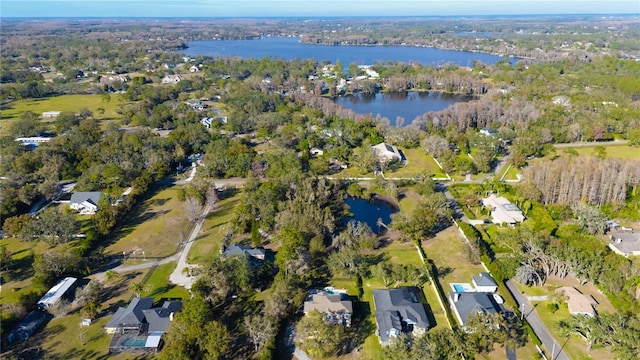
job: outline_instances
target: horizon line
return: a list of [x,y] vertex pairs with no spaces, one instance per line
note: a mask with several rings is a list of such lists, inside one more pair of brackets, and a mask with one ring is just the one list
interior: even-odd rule
[[10,16],[4,17],[0,16],[0,21],[16,19],[307,19],[311,18],[316,19],[371,18],[457,18],[472,17],[476,18],[491,17],[508,17],[512,18],[519,17],[535,17],[546,16],[561,17],[584,16],[611,16],[640,17],[640,13],[537,13],[533,14],[469,14],[447,15],[334,15],[330,16],[314,15],[291,15],[245,16],[101,16],[97,15],[85,16]]

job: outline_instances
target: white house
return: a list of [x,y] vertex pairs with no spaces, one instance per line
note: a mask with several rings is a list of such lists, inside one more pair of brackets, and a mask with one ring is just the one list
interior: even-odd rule
[[492,137],[497,135],[497,131],[491,128],[484,128],[480,130],[479,133],[486,136],[492,136]]
[[181,81],[185,79],[180,75],[166,75],[162,80],[162,84],[175,84]]
[[98,210],[98,203],[102,196],[102,192],[77,192],[72,194],[70,201],[70,207],[75,210],[82,214],[95,214]]
[[490,210],[493,224],[508,224],[512,225],[524,221],[525,218],[522,212],[516,205],[511,203],[505,197],[497,197],[494,193],[487,198],[482,199],[483,206]]
[[372,146],[374,153],[379,160],[383,162],[402,161],[402,156],[396,146],[389,145],[383,142],[377,145]]
[[72,277],[66,277],[58,282],[57,284],[47,291],[47,293],[39,300],[37,304],[38,308],[43,309],[48,309],[54,306],[62,298],[69,293],[72,288],[74,288],[77,279]]
[[58,116],[61,112],[59,111],[46,111],[48,112],[43,112],[42,115],[43,118],[54,118]]

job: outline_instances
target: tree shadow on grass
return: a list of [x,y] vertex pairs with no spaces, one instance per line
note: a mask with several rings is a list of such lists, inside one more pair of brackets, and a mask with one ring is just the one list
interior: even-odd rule
[[375,323],[371,319],[371,307],[369,302],[361,301],[354,297],[351,298],[353,305],[353,316],[351,328],[354,334],[347,345],[347,353],[364,344],[365,340],[371,335],[375,333],[376,327]]

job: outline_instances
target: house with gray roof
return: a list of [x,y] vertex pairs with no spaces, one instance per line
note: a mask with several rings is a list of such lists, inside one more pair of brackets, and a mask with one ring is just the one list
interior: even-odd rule
[[616,253],[622,255],[626,257],[631,256],[640,256],[640,233],[629,233],[619,232],[611,235],[611,241],[608,246],[612,250]]
[[268,251],[263,248],[255,248],[244,245],[240,243],[234,243],[223,251],[224,256],[228,258],[234,256],[242,256],[247,257],[250,262],[255,265],[259,265],[266,261],[273,261],[273,253]]
[[70,208],[77,211],[81,214],[95,214],[98,210],[98,201],[102,198],[103,194],[100,192],[77,192],[72,194],[70,201]]
[[427,331],[430,325],[424,306],[419,300],[416,287],[401,287],[395,289],[373,290],[373,300],[374,304],[377,328],[377,333],[380,343],[384,346],[389,345],[392,338],[398,337],[400,333],[404,333],[420,335]]
[[489,273],[485,272],[481,272],[478,276],[473,276],[472,281],[477,292],[486,292],[493,293],[497,291],[498,285]]
[[123,332],[133,330],[137,331],[142,330],[144,320],[146,319],[143,311],[152,308],[153,304],[153,298],[134,298],[127,308],[120,307],[112,317],[111,321],[104,327],[107,333]]
[[159,307],[153,307],[153,298],[134,298],[127,308],[120,307],[113,316],[111,320],[105,327],[106,332],[114,335],[110,343],[109,350],[110,353],[142,353],[157,352],[162,345],[162,336],[169,326],[176,313],[182,310],[182,303],[179,301],[166,301]]
[[493,315],[499,312],[497,305],[494,302],[492,294],[487,292],[450,292],[449,297],[451,307],[459,324],[464,328],[477,314],[483,313]]

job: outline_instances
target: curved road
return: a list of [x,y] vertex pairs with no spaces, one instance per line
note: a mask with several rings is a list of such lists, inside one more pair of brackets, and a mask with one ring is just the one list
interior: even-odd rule
[[551,355],[550,360],[570,360],[570,358],[563,350],[564,345],[558,344],[537,315],[525,296],[517,289],[511,280],[507,280],[505,283],[508,289],[515,299],[520,310],[524,313],[524,317],[530,325],[534,332],[538,337]]

